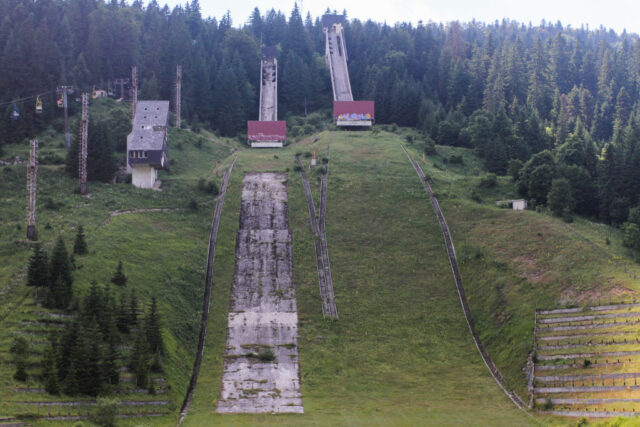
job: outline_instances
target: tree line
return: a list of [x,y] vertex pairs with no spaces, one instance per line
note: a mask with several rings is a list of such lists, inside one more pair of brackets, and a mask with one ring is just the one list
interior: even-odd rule
[[[558,202],[573,212],[614,224],[628,223],[630,210],[638,205],[640,160],[638,145],[640,74],[640,40],[636,34],[617,33],[612,30],[564,27],[560,22],[533,26],[505,20],[488,24],[476,22],[424,23],[391,25],[351,19],[344,24],[354,98],[376,100],[376,122],[415,127],[423,132],[427,148],[435,143],[475,148],[489,172],[506,175],[522,162],[516,181],[522,195],[538,205],[546,204],[554,179],[562,189],[566,179],[570,188],[568,200]],[[48,0],[33,2],[0,1],[0,16],[4,17],[0,31],[1,99],[12,99],[62,83],[85,87],[93,85],[109,86],[117,78],[129,76],[131,64],[139,66],[141,98],[173,99],[175,64],[183,64],[183,117],[195,125],[209,127],[226,136],[244,133],[246,120],[258,117],[260,46],[277,45],[279,54],[279,109],[283,118],[331,108],[330,78],[324,60],[324,38],[320,17],[303,16],[296,4],[288,16],[280,11],[255,9],[242,25],[234,26],[230,14],[217,18],[202,18],[198,0],[171,9],[152,0],[149,4],[96,0]],[[11,105],[0,122],[0,142],[20,140],[50,123],[60,123],[49,96],[41,116],[25,106],[20,121],[7,120]]]

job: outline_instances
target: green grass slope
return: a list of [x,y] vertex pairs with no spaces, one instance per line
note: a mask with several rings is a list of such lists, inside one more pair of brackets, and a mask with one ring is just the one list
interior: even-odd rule
[[[370,133],[324,132],[314,145],[306,141],[282,150],[242,151],[234,170],[220,228],[214,278],[214,295],[203,364],[193,404],[184,425],[417,425],[525,425],[533,421],[518,410],[498,388],[476,351],[461,311],[439,228],[426,195],[399,145],[401,139],[386,132],[373,137]],[[235,233],[237,229],[242,176],[246,171],[289,170],[289,210],[293,234],[294,276],[298,300],[302,388],[305,414],[300,416],[275,416],[215,415],[214,410],[219,391],[229,295],[234,263]],[[327,214],[327,233],[337,304],[340,320],[333,322],[322,319],[314,250],[307,209],[299,173],[293,171],[295,152],[315,150],[321,155],[330,142],[331,158]],[[312,182],[318,191],[316,175],[312,174]]]
[[[87,290],[92,279],[103,285],[108,285],[119,260],[123,262],[128,281],[126,288],[113,290],[127,294],[135,287],[139,302],[148,304],[152,296],[157,295],[167,353],[165,361],[169,392],[155,396],[121,395],[119,399],[168,399],[170,411],[181,403],[188,381],[197,341],[204,271],[211,212],[215,205],[214,196],[198,191],[198,179],[203,178],[219,182],[215,175],[215,161],[222,161],[238,144],[225,139],[216,140],[208,133],[196,134],[182,130],[172,130],[170,137],[171,170],[159,174],[164,186],[161,192],[137,189],[128,184],[89,183],[89,194],[86,198],[76,194],[77,180],[68,177],[61,166],[41,165],[38,175],[38,238],[49,252],[57,236],[62,235],[70,252],[77,227],[84,226],[89,253],[75,258],[77,269],[74,273],[74,291],[79,297]],[[14,387],[25,386],[13,380],[14,365],[4,362],[10,359],[8,349],[15,331],[40,327],[27,325],[41,317],[38,313],[46,310],[36,307],[32,290],[24,286],[27,260],[30,254],[30,244],[25,240],[26,165],[0,166],[0,356],[0,416],[35,413],[35,407],[28,407],[16,402],[50,400],[77,400],[30,393],[14,393]],[[6,151],[10,157],[27,150],[26,145],[9,146]],[[49,148],[51,156],[63,157],[65,150],[53,142]],[[168,425],[174,423],[173,417],[152,420],[155,424]],[[40,368],[36,366],[27,370],[32,375],[39,375]],[[38,386],[38,382],[30,378],[28,386]],[[197,211],[190,208],[192,199],[198,206]],[[36,362],[40,359],[33,355],[28,362]],[[167,209],[161,213],[152,209]],[[29,340],[46,340],[36,337]]]

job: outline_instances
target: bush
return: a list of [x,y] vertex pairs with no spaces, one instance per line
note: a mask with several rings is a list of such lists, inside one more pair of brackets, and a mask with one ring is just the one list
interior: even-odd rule
[[544,411],[545,410],[549,410],[553,409],[553,404],[551,399],[549,397],[545,402],[543,406]]
[[583,363],[583,367],[585,368],[589,368],[587,367],[591,366],[592,362],[591,363],[590,359],[584,359]]
[[120,406],[120,400],[113,398],[107,398],[101,397],[97,399],[97,403],[96,408],[94,413],[91,417],[91,421],[96,424],[100,426],[106,427],[110,427],[115,426],[115,422],[117,413]]
[[424,140],[424,152],[428,155],[433,155],[437,154],[435,143],[435,142],[432,138],[427,135],[425,135]]
[[197,201],[192,198],[193,199],[190,199],[188,206],[191,211],[197,211],[198,209],[198,205]]
[[274,351],[268,348],[262,348],[259,352],[257,356],[258,359],[263,362],[266,362],[275,360],[275,356]]
[[496,186],[497,184],[497,177],[494,173],[490,173],[481,178],[478,186],[481,188],[492,188]]
[[457,155],[451,155],[449,159],[449,163],[454,164],[464,165],[464,160],[462,156],[461,155],[455,156]]
[[217,185],[214,181],[208,181],[208,182],[203,178],[201,178],[198,182],[198,189],[201,191],[205,193],[214,195],[214,196],[219,194],[219,189]]
[[293,169],[296,172],[301,172],[302,170],[302,169],[299,165],[295,165]]

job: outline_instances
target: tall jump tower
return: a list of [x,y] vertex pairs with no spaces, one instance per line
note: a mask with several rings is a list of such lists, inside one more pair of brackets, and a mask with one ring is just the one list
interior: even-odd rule
[[348,58],[343,25],[345,21],[344,15],[326,14],[322,18],[323,30],[325,37],[325,59],[330,71],[334,101],[334,118],[338,126],[347,127],[371,127],[374,121],[374,101],[354,101],[351,88],[347,63]]
[[262,47],[260,87],[260,102],[259,121],[248,121],[248,139],[252,147],[259,148],[283,147],[286,137],[286,121],[277,121],[277,91],[278,87],[277,76],[277,62],[276,55],[278,50],[274,47]]

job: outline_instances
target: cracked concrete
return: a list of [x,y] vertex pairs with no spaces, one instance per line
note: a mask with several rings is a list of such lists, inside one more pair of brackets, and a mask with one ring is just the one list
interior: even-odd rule
[[300,385],[297,331],[297,308],[292,273],[291,235],[288,215],[286,173],[253,173],[245,175],[243,183],[241,215],[236,244],[236,260],[230,308],[228,318],[228,328],[220,398],[217,403],[216,412],[221,413],[303,413]]

